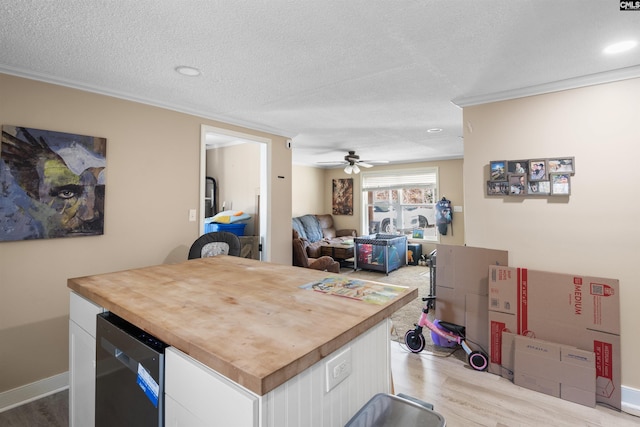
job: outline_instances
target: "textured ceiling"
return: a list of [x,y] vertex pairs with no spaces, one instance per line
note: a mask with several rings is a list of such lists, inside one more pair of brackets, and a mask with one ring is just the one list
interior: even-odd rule
[[[617,0],[421,0],[297,0],[207,0],[197,1],[175,0],[62,0],[58,1],[4,0],[0,5],[0,71],[144,102],[289,136],[293,141],[294,163],[305,164],[342,159],[348,149],[357,151],[361,158],[396,162],[463,157],[462,109],[452,102],[503,98],[552,83],[553,90],[574,85],[577,78],[615,71],[625,77],[640,76],[640,48],[627,55],[607,56],[601,52],[607,44],[626,39],[640,40],[640,12],[620,11]],[[198,77],[184,77],[173,70],[182,64],[198,68],[203,74]],[[427,133],[429,128],[443,128],[441,133]]]

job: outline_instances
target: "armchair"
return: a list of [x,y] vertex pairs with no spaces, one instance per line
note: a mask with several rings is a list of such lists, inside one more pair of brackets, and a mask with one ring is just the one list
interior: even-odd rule
[[340,264],[331,257],[327,256],[322,256],[318,258],[308,258],[306,247],[309,243],[305,240],[300,238],[293,238],[293,265],[296,266],[335,273],[340,273]]

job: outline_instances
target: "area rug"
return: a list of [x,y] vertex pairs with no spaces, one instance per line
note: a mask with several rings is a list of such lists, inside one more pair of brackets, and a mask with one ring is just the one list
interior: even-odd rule
[[[417,323],[425,305],[421,298],[430,295],[430,267],[407,265],[391,272],[387,275],[383,272],[360,270],[355,271],[351,268],[342,268],[340,273],[359,279],[403,286],[409,286],[418,288],[418,297],[394,313],[391,317],[393,326],[390,339],[397,341],[404,346],[404,336],[407,331],[414,328],[415,323]],[[436,346],[431,339],[430,333],[425,327],[424,335],[426,343],[423,352],[445,357],[452,356],[464,361],[466,360],[466,354],[460,347],[450,348]],[[428,315],[433,321],[433,312]]]

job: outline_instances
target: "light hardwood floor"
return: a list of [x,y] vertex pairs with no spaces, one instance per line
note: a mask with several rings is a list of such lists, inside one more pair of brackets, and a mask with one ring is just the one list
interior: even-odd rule
[[599,405],[594,408],[587,407],[520,387],[505,379],[489,373],[474,371],[464,362],[455,357],[441,357],[426,353],[412,354],[404,345],[394,341],[391,345],[392,369],[395,393],[404,393],[434,405],[434,410],[444,416],[447,427],[490,426],[495,427],[512,426],[621,426],[640,426],[640,418]]
[[[401,343],[391,341],[391,354],[395,393],[403,393],[434,405],[434,410],[443,415],[449,427],[489,426],[493,427],[542,426],[598,426],[615,427],[640,426],[640,418],[599,405],[591,408],[569,402],[519,387],[509,381],[492,374],[474,371],[462,361],[463,357],[438,357],[425,352],[417,354],[410,353]],[[68,393],[65,391],[0,414],[0,426],[23,427],[67,427]]]

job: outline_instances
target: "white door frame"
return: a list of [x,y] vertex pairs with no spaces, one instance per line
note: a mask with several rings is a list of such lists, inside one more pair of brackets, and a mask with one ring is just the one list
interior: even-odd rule
[[204,220],[206,184],[206,134],[213,133],[229,136],[250,142],[256,142],[260,143],[260,199],[259,214],[260,241],[262,250],[260,259],[264,261],[270,261],[270,256],[266,243],[268,236],[268,224],[270,189],[268,175],[270,147],[272,143],[272,139],[203,124],[201,128],[200,161],[200,182],[199,186],[200,190],[199,211],[199,232],[203,234],[204,228]]

